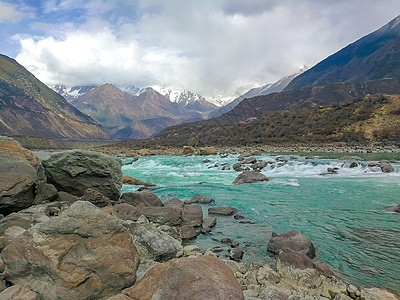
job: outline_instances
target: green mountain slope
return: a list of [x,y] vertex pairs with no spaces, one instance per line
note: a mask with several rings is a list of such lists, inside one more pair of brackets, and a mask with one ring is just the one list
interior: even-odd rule
[[0,134],[13,136],[16,135],[51,138],[58,138],[79,140],[84,139],[109,139],[110,137],[107,131],[101,127],[98,123],[69,104],[65,99],[42,83],[32,74],[14,60],[4,55],[0,55]]

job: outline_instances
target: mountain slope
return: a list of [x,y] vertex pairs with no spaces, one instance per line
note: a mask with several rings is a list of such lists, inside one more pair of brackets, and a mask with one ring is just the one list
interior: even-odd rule
[[238,97],[231,102],[210,114],[209,118],[215,118],[220,116],[230,111],[246,98],[250,98],[262,95],[267,95],[273,93],[280,92],[300,73],[296,73],[285,77],[279,80],[272,84],[267,84],[263,86],[251,89],[242,95]]
[[195,111],[180,107],[177,103],[173,103],[153,89],[149,88],[142,89],[138,96],[122,91],[113,85],[109,84],[105,84],[90,91],[74,100],[72,104],[83,112],[89,115],[111,131],[113,138],[121,139],[146,138],[157,133],[166,127],[182,123],[189,120],[193,121],[202,120],[203,118],[201,114]]
[[270,143],[310,143],[351,142],[367,144],[371,142],[392,143],[399,145],[400,133],[400,95],[375,95],[362,98],[347,104],[322,107],[309,107],[296,110],[270,112],[259,118],[237,123],[221,121],[216,127],[216,119],[168,128],[154,138],[157,145],[181,146],[186,145],[195,138],[199,146],[210,145],[246,145]]
[[295,78],[291,82],[285,89],[285,91],[300,89],[309,86],[321,86],[336,82],[360,82],[368,80],[387,78],[395,78],[400,79],[400,68],[398,68],[400,61],[400,15],[378,30],[360,39],[325,59],[307,71]]
[[88,116],[82,113],[72,106],[61,96],[49,88],[41,82],[22,66],[18,64],[15,60],[4,55],[0,55],[0,134],[13,136],[17,135],[52,138],[63,138],[79,140],[82,139],[109,139],[109,134],[98,123]]

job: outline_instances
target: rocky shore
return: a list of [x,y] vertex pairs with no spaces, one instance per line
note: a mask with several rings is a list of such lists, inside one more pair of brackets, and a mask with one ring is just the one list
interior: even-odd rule
[[[11,138],[0,137],[0,229],[0,299],[107,299],[111,300],[130,299],[308,299],[363,300],[400,299],[399,294],[380,288],[356,287],[338,277],[325,265],[313,260],[317,251],[309,239],[296,230],[284,233],[274,233],[270,240],[266,239],[265,248],[277,256],[274,265],[265,265],[255,262],[248,264],[240,263],[243,251],[238,242],[228,239],[220,242],[228,244],[229,260],[221,259],[219,249],[200,249],[192,243],[197,235],[209,233],[221,217],[230,216],[241,218],[235,207],[209,207],[207,216],[203,215],[202,207],[215,202],[212,198],[202,195],[195,195],[189,200],[183,201],[176,198],[163,202],[148,188],[153,184],[133,178],[124,178],[121,171],[121,161],[97,152],[76,150],[57,153],[42,161]],[[257,173],[264,163],[252,159],[250,154],[256,155],[254,151],[267,151],[260,149],[231,149],[230,153],[240,150],[249,154],[241,157],[237,169],[243,171],[239,184],[268,180]],[[110,148],[108,153],[114,156],[130,156],[158,154],[166,154],[165,149],[121,150]],[[198,154],[213,154],[222,150],[211,147],[199,149],[187,147],[175,150],[185,155]],[[144,186],[139,192],[119,194],[123,183]],[[250,165],[253,170],[245,170],[246,165]]]

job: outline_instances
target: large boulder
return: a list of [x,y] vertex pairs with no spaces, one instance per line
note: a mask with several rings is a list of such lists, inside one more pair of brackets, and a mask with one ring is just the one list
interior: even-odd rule
[[139,192],[128,192],[123,194],[120,199],[120,202],[125,203],[127,203],[131,205],[136,206],[142,203],[146,206],[154,206],[161,207],[165,205],[162,202],[154,192],[150,191],[141,191]]
[[126,220],[137,221],[139,217],[139,215],[135,207],[131,205],[124,203],[119,203],[112,206],[108,206],[103,208],[102,210],[108,213],[113,216],[123,220]]
[[0,136],[0,212],[3,214],[8,214],[28,207],[35,204],[35,200],[40,186],[40,190],[46,189],[46,178],[44,170],[40,160],[30,151],[24,148],[17,142],[11,138]]
[[5,300],[38,300],[40,299],[38,294],[34,292],[27,287],[21,284],[17,284],[6,289],[0,293],[0,299]]
[[44,223],[32,227],[12,240],[1,253],[1,257],[7,267],[3,275],[5,280],[14,284],[24,284],[40,295],[40,299],[98,299],[116,294],[126,287],[130,286],[135,283],[137,269],[139,261],[139,255],[132,241],[131,234],[123,225],[122,221],[110,215],[88,202],[82,201],[77,201],[59,215],[51,218]]
[[306,255],[311,258],[315,258],[315,250],[314,246],[310,240],[298,231],[293,230],[293,231],[282,233],[277,233],[273,232],[266,249],[270,252],[277,254],[284,248],[288,248],[289,249]]
[[202,256],[194,258],[182,258],[176,259],[157,265],[151,270],[136,284],[132,287],[126,290],[125,294],[134,299],[148,300],[152,299],[197,300],[211,299],[216,300],[229,300],[233,299],[238,300],[244,299],[242,290],[228,266],[223,262],[211,256]]
[[390,163],[390,162],[386,160],[381,160],[383,161],[380,161],[379,165],[381,169],[382,172],[387,173],[394,172],[394,168]]
[[212,147],[204,147],[200,148],[199,153],[201,155],[216,155],[217,153],[217,152],[216,148],[211,146]]
[[169,235],[165,233],[160,230],[153,224],[145,224],[131,223],[129,226],[129,230],[131,233],[136,246],[140,254],[140,258],[146,258],[155,260],[160,262],[168,260],[182,255],[183,251],[183,248],[180,242]]
[[140,205],[136,207],[139,215],[144,215],[149,221],[162,225],[180,225],[182,221],[181,216],[174,208],[168,207],[148,207]]
[[53,184],[58,190],[67,192],[78,197],[82,196],[87,188],[91,188],[95,189],[105,196],[112,200],[118,200],[120,194],[120,190],[122,186],[122,179],[121,162],[109,156],[97,152],[80,150],[72,150],[54,154],[43,162],[48,182]]
[[238,185],[246,183],[251,183],[263,181],[267,181],[270,179],[267,177],[259,172],[247,170],[246,170],[239,174],[233,183],[234,185]]
[[185,205],[182,212],[182,222],[188,225],[197,226],[201,226],[203,218],[202,206],[198,205]]

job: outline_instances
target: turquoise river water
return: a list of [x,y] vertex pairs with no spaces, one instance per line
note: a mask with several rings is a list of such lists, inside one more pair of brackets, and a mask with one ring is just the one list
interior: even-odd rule
[[[317,252],[317,260],[326,264],[339,276],[356,285],[386,287],[400,291],[400,214],[390,213],[385,209],[391,205],[400,204],[400,157],[395,155],[364,156],[358,167],[350,169],[350,162],[337,159],[338,155],[320,154],[313,159],[307,159],[301,155],[265,154],[256,158],[272,162],[261,172],[269,177],[270,181],[236,186],[231,184],[239,173],[232,170],[223,170],[224,163],[230,166],[237,162],[237,155],[219,156],[160,156],[142,157],[137,161],[123,167],[123,174],[156,184],[154,191],[164,202],[175,196],[182,200],[189,200],[195,193],[215,198],[214,206],[231,206],[237,208],[240,214],[256,224],[243,224],[231,217],[218,217],[218,222],[209,235],[200,235],[194,243],[204,249],[219,245],[218,240],[224,237],[238,240],[245,253],[244,262],[257,261],[261,263],[270,263],[273,256],[266,251],[267,244],[272,232],[283,232],[291,230],[298,230],[308,237],[314,244]],[[394,159],[394,173],[382,173],[379,167],[368,167],[367,163],[381,158]],[[338,174],[330,175],[319,175],[331,167],[338,167]],[[122,192],[135,191],[138,187],[124,185]],[[203,205],[203,212],[206,217],[208,205]],[[209,159],[210,163],[203,163],[203,159]]]

